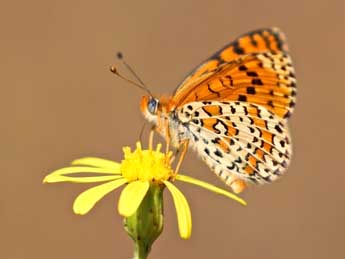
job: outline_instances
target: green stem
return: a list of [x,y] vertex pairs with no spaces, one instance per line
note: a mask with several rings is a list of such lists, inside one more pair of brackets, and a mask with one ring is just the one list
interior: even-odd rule
[[163,186],[152,183],[146,195],[138,209],[135,214],[129,217],[124,219],[124,225],[127,232],[135,243],[135,250],[134,259],[146,259],[151,249],[153,242],[158,238],[161,233],[163,229]]
[[134,259],[146,259],[148,256],[149,252],[145,246],[145,244],[138,242],[135,243]]

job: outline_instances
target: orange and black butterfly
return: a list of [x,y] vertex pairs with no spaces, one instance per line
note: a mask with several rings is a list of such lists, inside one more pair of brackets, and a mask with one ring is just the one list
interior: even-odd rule
[[287,120],[293,112],[296,100],[296,81],[284,34],[277,28],[255,30],[243,35],[224,47],[194,69],[177,88],[172,96],[158,98],[150,94],[141,98],[141,109],[146,118],[154,124],[157,131],[170,143],[175,147],[182,148],[182,157],[190,144],[215,174],[219,177],[236,192],[241,192],[248,183],[262,184],[272,182],[278,178],[287,170],[291,157],[291,142],[287,124]]

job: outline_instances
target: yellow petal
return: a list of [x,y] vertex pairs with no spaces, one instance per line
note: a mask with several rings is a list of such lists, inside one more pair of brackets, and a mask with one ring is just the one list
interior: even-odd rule
[[243,205],[247,205],[247,203],[242,199],[236,195],[234,194],[217,187],[213,185],[196,179],[185,175],[181,175],[180,174],[176,175],[176,177],[177,180],[185,182],[199,186],[216,193],[219,194],[223,195],[232,199],[242,204]]
[[89,189],[85,191],[78,196],[74,202],[73,207],[73,209],[74,213],[78,214],[83,215],[87,213],[93,208],[95,204],[107,194],[112,191],[126,183],[127,181],[128,180],[122,178],[117,180],[116,180],[94,187]]
[[110,175],[102,176],[82,177],[72,177],[60,175],[48,175],[44,180],[45,183],[67,182],[76,183],[93,183],[100,182],[109,181],[121,178],[123,177],[120,175]]
[[168,189],[172,195],[176,209],[178,222],[179,230],[181,238],[186,239],[190,238],[192,229],[192,225],[191,212],[187,201],[185,197],[174,185],[167,181],[163,181]]
[[119,200],[118,204],[118,208],[119,214],[125,217],[128,217],[134,214],[140,205],[146,194],[149,188],[149,182],[147,181],[136,181],[129,183],[122,191]]
[[107,168],[120,171],[120,164],[110,160],[94,157],[86,157],[84,158],[77,159],[73,161],[72,160],[72,165],[93,166],[91,167],[94,167]]
[[[51,173],[44,178],[43,182],[49,182],[49,178],[50,178],[53,176],[61,175],[65,175],[77,173],[83,173],[108,174],[117,175],[121,173],[117,170],[110,169],[106,168],[84,167],[80,166],[74,166],[72,167],[67,167],[56,170]],[[73,177],[75,176],[70,176]]]

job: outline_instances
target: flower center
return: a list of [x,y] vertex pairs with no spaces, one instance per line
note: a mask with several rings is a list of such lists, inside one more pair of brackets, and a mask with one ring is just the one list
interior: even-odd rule
[[158,144],[156,150],[142,150],[140,142],[137,142],[136,149],[133,153],[129,147],[123,147],[124,155],[124,160],[122,160],[120,169],[122,174],[129,182],[139,180],[143,181],[158,182],[162,182],[168,179],[174,175],[174,173],[170,165],[171,157],[172,156],[171,152],[167,155],[160,152],[161,144]]

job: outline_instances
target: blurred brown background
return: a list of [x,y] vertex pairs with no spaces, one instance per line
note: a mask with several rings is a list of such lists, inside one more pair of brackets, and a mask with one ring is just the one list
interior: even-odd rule
[[[110,64],[116,63],[115,53],[120,50],[124,52],[127,59],[155,93],[171,93],[177,84],[194,66],[235,37],[247,31],[261,27],[278,26],[287,34],[298,77],[298,103],[296,111],[290,122],[294,145],[294,158],[287,174],[282,180],[271,185],[250,188],[242,195],[250,205],[244,208],[227,199],[186,184],[177,184],[190,201],[193,215],[193,232],[191,240],[185,241],[179,238],[175,213],[170,195],[166,195],[166,221],[164,233],[155,244],[150,258],[236,258],[240,259],[269,258],[345,258],[344,153],[345,112],[344,47],[345,1],[168,1],[35,1],[2,1],[0,13],[1,161],[0,202],[0,259],[42,258],[57,259],[64,258],[132,258],[132,244],[122,228],[122,221],[115,208],[119,193],[108,195],[88,216],[80,217],[71,213],[74,197],[89,186],[66,184],[42,185],[42,179],[50,171],[67,165],[73,159],[90,155],[118,160],[122,158],[121,146],[134,145],[144,120],[140,114],[138,102],[142,93],[114,76],[107,70]],[[189,153],[180,171],[225,187],[193,153]]]

